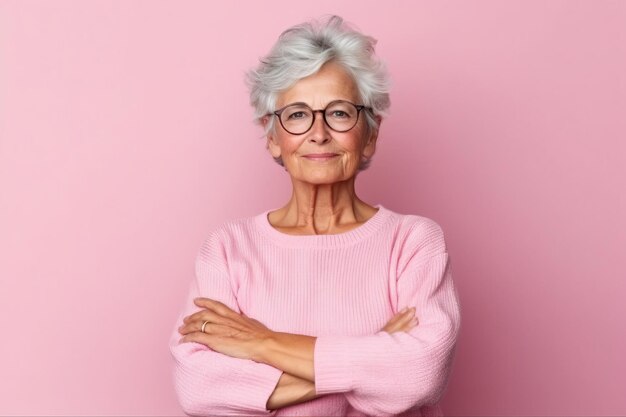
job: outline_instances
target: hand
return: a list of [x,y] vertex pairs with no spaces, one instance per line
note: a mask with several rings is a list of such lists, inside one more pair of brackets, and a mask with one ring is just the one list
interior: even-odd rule
[[[235,358],[255,360],[259,355],[259,350],[264,342],[275,333],[256,320],[234,311],[224,304],[218,301],[206,298],[198,298],[193,301],[201,310],[184,318],[182,326],[178,330],[183,336],[178,343],[193,342],[203,344],[213,350]],[[205,321],[208,321],[203,334],[202,327]]]
[[400,312],[393,316],[381,330],[390,333],[390,334],[401,331],[407,332],[417,325],[418,321],[417,317],[414,317],[415,311],[415,307],[411,307]]

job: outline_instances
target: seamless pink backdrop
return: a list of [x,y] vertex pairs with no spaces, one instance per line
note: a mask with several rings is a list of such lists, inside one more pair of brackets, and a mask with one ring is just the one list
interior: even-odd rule
[[203,2],[199,1],[0,1],[0,329],[0,415],[181,415],[173,389],[167,340],[193,275],[195,254],[208,231],[221,222],[283,205],[291,193],[287,174],[267,155],[260,128],[253,123],[243,76],[287,26],[334,12],[379,40],[378,53],[386,62],[393,79],[391,115],[384,121],[374,162],[357,180],[357,193],[370,203],[435,219],[445,231],[464,314],[453,374],[442,406],[447,415],[626,415],[626,335],[624,331],[626,251],[626,1],[326,1]]

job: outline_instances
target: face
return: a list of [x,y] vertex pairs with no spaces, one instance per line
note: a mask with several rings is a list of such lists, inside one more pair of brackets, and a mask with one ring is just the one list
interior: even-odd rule
[[[284,130],[276,117],[274,133],[268,135],[268,148],[273,157],[282,157],[285,168],[294,179],[314,184],[329,184],[350,179],[355,176],[362,157],[371,158],[375,151],[377,132],[367,128],[367,123],[362,110],[357,123],[351,130],[342,133],[334,131],[325,124],[321,113],[316,113],[314,124],[309,131],[300,135],[293,135]],[[331,102],[337,100],[346,100],[356,104],[360,104],[355,83],[349,75],[337,64],[331,62],[324,65],[318,73],[298,81],[294,86],[278,96],[277,109],[298,102],[305,103],[314,110],[323,109]],[[336,155],[328,158],[314,158],[310,154],[332,153]]]

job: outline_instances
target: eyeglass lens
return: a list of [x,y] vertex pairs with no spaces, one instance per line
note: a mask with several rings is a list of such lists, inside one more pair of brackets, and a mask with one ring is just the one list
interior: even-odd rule
[[[344,132],[350,130],[356,125],[358,118],[358,109],[351,102],[338,101],[330,104],[324,111],[324,118],[328,126],[332,129],[339,132]],[[314,111],[308,106],[304,104],[294,104],[284,108],[280,115],[280,120],[283,127],[289,132],[293,134],[300,134],[309,130],[314,122]]]

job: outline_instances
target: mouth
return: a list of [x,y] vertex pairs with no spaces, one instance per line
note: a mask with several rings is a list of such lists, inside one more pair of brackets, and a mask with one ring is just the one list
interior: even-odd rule
[[303,156],[303,157],[313,161],[325,161],[330,160],[340,155],[332,153],[321,153],[319,154],[308,154]]

